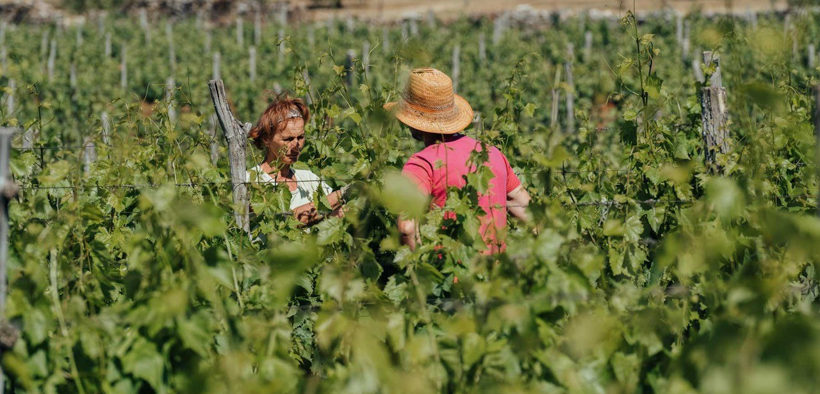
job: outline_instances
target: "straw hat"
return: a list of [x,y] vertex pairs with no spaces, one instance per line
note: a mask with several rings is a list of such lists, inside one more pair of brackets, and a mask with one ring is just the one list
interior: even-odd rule
[[451,78],[439,70],[432,68],[420,68],[411,71],[406,89],[399,101],[385,104],[384,108],[394,113],[397,119],[406,125],[421,131],[440,134],[454,134],[460,132],[472,122],[473,116],[473,111],[467,100],[453,93],[453,86]]

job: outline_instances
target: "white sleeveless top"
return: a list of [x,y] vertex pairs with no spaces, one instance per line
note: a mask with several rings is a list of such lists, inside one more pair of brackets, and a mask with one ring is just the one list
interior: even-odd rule
[[[292,210],[303,205],[313,202],[314,193],[320,186],[325,196],[332,192],[332,188],[325,183],[315,174],[309,170],[292,168],[294,178],[297,182],[297,189],[291,192],[291,200],[290,209]],[[269,183],[273,185],[278,184],[271,176],[262,170],[261,165],[258,165],[248,171],[247,176],[247,182]]]

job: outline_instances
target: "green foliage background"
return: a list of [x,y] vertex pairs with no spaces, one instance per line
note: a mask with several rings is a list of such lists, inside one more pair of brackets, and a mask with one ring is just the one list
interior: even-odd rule
[[[818,69],[806,68],[803,47],[818,40],[820,15],[793,16],[790,30],[775,16],[760,16],[756,29],[748,21],[690,15],[693,48],[719,50],[731,116],[732,152],[719,157],[724,175],[714,175],[703,165],[697,83],[675,39],[675,21],[660,15],[638,24],[629,15],[620,21],[560,20],[538,29],[513,25],[493,44],[492,21],[464,19],[449,25],[418,23],[419,33],[402,40],[402,28],[339,23],[288,27],[280,43],[277,25],[263,27],[256,83],[248,78],[248,44],[253,41],[253,25],[245,23],[244,45],[238,45],[234,28],[201,29],[191,19],[174,22],[175,69],[171,67],[162,21],[153,24],[150,40],[130,18],[109,18],[101,27],[9,26],[4,37],[9,59],[0,82],[16,81],[16,110],[1,112],[3,124],[40,130],[35,150],[14,150],[12,170],[22,192],[10,205],[11,233],[7,318],[22,329],[21,339],[1,357],[7,387],[23,392],[264,391],[427,392],[431,391],[580,392],[815,392],[820,372],[817,271],[820,222],[815,216],[816,189],[811,87],[818,83]],[[533,197],[534,224],[510,223],[507,254],[490,257],[480,255],[474,201],[487,177],[471,173],[473,187],[451,193],[446,208],[459,214],[456,223],[443,223],[440,210],[424,214],[421,245],[415,252],[399,246],[395,215],[423,211],[424,205],[395,172],[419,146],[380,107],[396,97],[410,67],[433,66],[450,73],[452,47],[461,44],[459,91],[483,117],[466,133],[502,149]],[[251,184],[255,242],[234,227],[226,150],[214,166],[209,159],[208,119],[213,112],[206,83],[211,76],[211,50],[221,53],[221,73],[239,119],[256,120],[276,82],[298,96],[310,96],[312,115],[303,163],[336,187],[354,184],[346,218],[330,218],[306,232],[287,216],[288,192]],[[572,88],[576,96],[576,129],[568,130],[562,97]],[[94,140],[99,159],[84,174],[81,143]],[[55,78],[49,82],[46,68],[50,38],[58,42]],[[100,115],[105,110],[112,118],[111,145],[102,144]],[[560,119],[554,127],[549,115],[553,88],[561,93]],[[566,61],[573,65],[575,87],[554,80]],[[120,89],[120,57],[127,47],[128,88]],[[370,42],[370,68],[365,74],[360,47]],[[358,50],[351,71],[344,68],[347,48]],[[614,120],[600,114],[606,101],[616,103]],[[105,33],[113,34],[113,54],[104,56]],[[591,52],[583,51],[585,31],[594,34]],[[177,83],[167,99],[163,87],[170,75]],[[486,60],[480,59],[478,40],[486,36]],[[77,86],[69,82],[71,63],[77,68]],[[567,43],[575,44],[574,58],[567,55]],[[255,151],[248,164],[261,160]]]

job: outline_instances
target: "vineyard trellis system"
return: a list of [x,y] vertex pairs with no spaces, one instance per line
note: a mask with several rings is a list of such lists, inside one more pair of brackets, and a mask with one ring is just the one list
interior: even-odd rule
[[[241,386],[249,391],[448,392],[517,390],[522,392],[749,391],[812,392],[820,375],[818,309],[820,98],[816,52],[820,15],[812,11],[738,16],[657,15],[640,18],[629,12],[617,21],[592,17],[528,19],[513,11],[492,20],[463,18],[450,23],[410,20],[380,27],[354,20],[295,25],[280,8],[274,21],[256,9],[221,28],[202,20],[109,17],[93,25],[0,25],[0,85],[4,86],[0,139],[0,200],[7,209],[0,223],[0,269],[6,319],[0,327],[4,389],[18,391],[227,391]],[[402,92],[401,82],[410,68],[430,65],[448,73],[478,115],[465,134],[501,149],[533,198],[530,223],[509,221],[506,253],[484,256],[475,201],[488,180],[480,170],[468,175],[468,188],[450,191],[444,209],[456,215],[448,220],[396,172],[418,147],[381,107]],[[248,123],[281,91],[304,99],[312,111],[301,163],[334,188],[352,185],[345,214],[304,229],[289,212],[289,191],[245,179],[245,168],[259,162],[258,152],[246,149]],[[395,223],[400,214],[419,218],[421,242],[415,251],[400,245]],[[318,212],[331,212],[317,197]]]

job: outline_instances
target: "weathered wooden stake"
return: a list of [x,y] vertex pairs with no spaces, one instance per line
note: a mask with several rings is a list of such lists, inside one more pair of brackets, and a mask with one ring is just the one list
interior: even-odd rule
[[722,78],[720,66],[720,62],[719,55],[714,53],[711,51],[704,51],[702,55],[703,57],[703,64],[708,67],[714,64],[715,68],[714,72],[710,75],[710,86],[715,87],[722,87]]
[[684,24],[684,31],[683,40],[681,46],[681,58],[684,63],[685,64],[689,58],[690,44],[690,24],[687,20]]
[[[820,163],[820,84],[815,86],[815,110],[814,114],[815,138],[816,142],[815,155],[815,163]],[[820,165],[815,164],[815,168],[816,178],[818,186],[818,192],[816,201],[820,201]],[[820,203],[818,203],[816,209],[817,216],[820,216]]]
[[251,82],[254,82],[256,78],[256,59],[257,55],[256,48],[252,45],[249,49],[249,77]]
[[352,36],[355,32],[355,23],[354,19],[350,16],[348,16],[345,21],[346,27],[346,32],[348,36]]
[[243,19],[241,16],[237,16],[236,21],[236,37],[237,43],[240,47],[244,46],[244,36]]
[[390,53],[390,45],[389,32],[387,28],[388,27],[383,27],[382,32],[382,44],[383,54],[387,57]]
[[591,31],[586,31],[585,34],[585,41],[584,46],[583,57],[584,62],[589,62],[591,58],[592,54],[593,35]]
[[728,147],[729,138],[727,125],[728,121],[728,113],[726,91],[722,86],[722,82],[720,74],[720,65],[718,55],[706,50],[703,54],[704,65],[708,66],[715,65],[715,72],[709,77],[709,86],[703,87],[700,93],[700,99],[702,114],[702,134],[706,164],[710,171],[720,172],[721,168],[717,163],[717,154],[722,154],[728,152]]
[[565,63],[565,69],[567,76],[566,102],[567,130],[568,133],[575,133],[575,118],[574,107],[575,91],[572,64],[571,60],[566,62]]
[[40,54],[40,58],[42,62],[42,64],[46,64],[47,62],[47,58],[49,47],[49,41],[48,30],[44,30],[42,34],[41,41]]
[[458,88],[460,75],[460,54],[461,48],[460,44],[456,43],[457,44],[453,47],[452,56],[452,73],[451,77],[453,85],[454,92],[458,92]]
[[487,57],[486,52],[486,40],[484,32],[479,33],[478,42],[478,51],[479,59],[482,63],[486,61]]
[[22,149],[29,150],[33,149],[34,145],[36,141],[39,136],[39,130],[32,127],[29,127],[23,135],[22,144]]
[[701,60],[696,58],[692,60],[692,67],[694,75],[695,80],[699,83],[703,83],[705,82],[705,78],[701,67]]
[[209,117],[209,127],[207,131],[210,139],[210,158],[213,165],[217,165],[219,154],[218,143],[216,135],[216,124],[217,122],[215,113]]
[[120,72],[121,70],[120,80],[121,88],[126,91],[127,87],[127,49],[124,45],[122,48],[121,61]]
[[139,12],[140,25],[144,32],[144,38],[146,44],[150,43],[151,39],[151,34],[147,16],[147,11],[145,8],[141,8]]
[[172,75],[174,75],[176,67],[176,61],[174,41],[173,34],[173,26],[170,21],[166,23],[166,39],[168,43],[168,51],[169,67]]
[[810,69],[814,69],[816,62],[816,48],[814,44],[809,44],[807,50],[807,64]]
[[212,76],[214,80],[220,80],[221,76],[220,71],[221,56],[219,52],[214,52],[213,56],[212,67]]
[[112,53],[112,37],[110,32],[106,32],[105,34],[104,53],[106,58],[110,58]]
[[111,128],[109,116],[107,112],[103,111],[101,115],[102,133],[102,140],[104,145],[111,146],[110,134],[111,136]]
[[173,77],[169,77],[166,81],[166,98],[169,121],[173,124],[176,120],[176,114],[174,106],[174,94],[176,86],[175,85],[175,81]]
[[278,48],[278,57],[280,62],[284,60],[284,57],[286,50],[285,38],[284,29],[279,29],[278,32],[278,39],[279,43]]
[[313,104],[312,103],[312,89],[310,77],[307,68],[304,68],[302,74],[304,83],[305,83],[307,93],[306,94],[306,103],[309,105]]
[[246,148],[247,134],[251,127],[250,123],[241,123],[232,115],[222,81],[218,79],[209,81],[209,89],[219,123],[228,145],[231,169],[231,176],[236,224],[244,231],[250,235],[249,224],[249,202],[247,186],[246,159]]
[[82,28],[81,26],[77,26],[76,31],[76,47],[79,48],[83,45],[83,37]]
[[365,78],[369,80],[370,56],[370,45],[369,41],[365,40],[362,45],[362,64],[364,72]]
[[353,49],[349,49],[346,54],[345,62],[344,66],[345,70],[345,82],[349,90],[353,84],[355,75],[354,70],[354,64],[355,52]]
[[[7,269],[9,226],[8,207],[9,201],[15,198],[18,189],[16,185],[10,178],[9,164],[10,160],[10,142],[13,135],[18,130],[11,128],[0,128],[0,321],[5,332],[7,324],[5,320],[5,308],[7,288]],[[4,373],[0,368],[0,394],[4,386]],[[14,344],[4,343],[5,346],[9,347]]]
[[260,12],[257,11],[254,16],[254,46],[259,46],[261,45],[262,37],[262,32],[261,19]]
[[7,65],[7,49],[5,45],[6,44],[0,44],[0,67],[2,67],[2,74],[4,75],[8,72]]
[[6,95],[6,117],[10,116],[14,113],[15,107],[15,99],[16,83],[14,79],[8,79],[8,91]]
[[682,45],[683,43],[683,36],[684,38],[683,29],[683,15],[680,13],[676,13],[676,41],[678,45]]
[[559,108],[560,91],[559,89],[562,77],[562,71],[561,67],[556,67],[556,71],[555,78],[552,90],[552,98],[550,118],[550,124],[552,128],[556,128],[558,126]]
[[90,175],[91,167],[96,160],[97,156],[96,150],[94,142],[90,139],[86,139],[84,144],[83,157],[83,161],[84,175],[86,176]]
[[410,36],[414,37],[418,35],[418,28],[417,21],[414,17],[409,20],[409,24]]
[[50,48],[47,66],[47,73],[49,82],[53,82],[54,78],[56,57],[57,53],[56,39],[52,38],[50,44]]
[[69,73],[69,77],[70,87],[72,88],[76,88],[77,86],[77,82],[76,67],[73,61],[70,65]]

